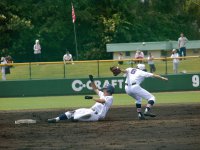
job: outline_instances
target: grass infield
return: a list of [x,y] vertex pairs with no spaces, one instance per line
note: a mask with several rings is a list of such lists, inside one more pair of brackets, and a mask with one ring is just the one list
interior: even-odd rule
[[[1,111],[6,110],[16,110],[35,109],[54,109],[58,108],[85,107],[91,107],[94,103],[94,101],[90,100],[86,100],[84,99],[84,95],[80,95],[78,96],[60,96],[40,97],[30,97],[10,98],[0,98],[0,109]],[[153,94],[156,98],[156,104],[166,104],[181,103],[179,104],[186,103],[200,103],[200,91],[193,91],[187,92],[183,91],[185,92],[167,92],[153,93]],[[134,107],[135,102],[136,101],[129,96],[125,94],[114,94],[114,101],[113,106],[126,106],[133,105]],[[146,104],[145,100],[142,102]]]

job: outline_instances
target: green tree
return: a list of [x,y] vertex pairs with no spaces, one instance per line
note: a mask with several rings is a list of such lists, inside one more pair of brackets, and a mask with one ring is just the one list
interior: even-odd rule
[[[167,1],[155,0],[85,0],[77,1],[73,0],[76,17],[77,18],[75,23],[76,27],[79,56],[79,60],[98,59],[112,59],[112,54],[106,52],[106,43],[113,43],[134,42],[151,41],[177,40],[179,36],[180,32],[184,32],[189,40],[200,39],[200,34],[199,30],[200,26],[200,7],[191,0],[169,0]],[[16,1],[10,0],[0,0],[0,50],[5,52],[5,48],[13,56],[16,62],[33,61],[33,45],[36,39],[40,40],[42,48],[43,61],[61,61],[66,49],[69,49],[75,59],[76,54],[75,50],[74,31],[71,14],[71,1],[65,0],[44,0],[40,1],[32,0],[20,0]]]

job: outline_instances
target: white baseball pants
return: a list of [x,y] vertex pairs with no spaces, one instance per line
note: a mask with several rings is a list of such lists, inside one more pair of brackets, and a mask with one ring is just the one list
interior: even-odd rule
[[81,108],[76,110],[75,109],[75,113],[74,111],[73,114],[69,111],[64,114],[68,117],[69,120],[72,116],[74,119],[74,120],[83,121],[97,121],[99,120],[99,116],[94,110],[86,108]]
[[155,97],[150,93],[146,90],[141,87],[140,85],[136,84],[134,85],[127,85],[125,86],[125,90],[127,94],[135,99],[137,104],[141,104],[142,102],[142,98],[143,98],[149,101],[149,100],[153,100],[155,103]]

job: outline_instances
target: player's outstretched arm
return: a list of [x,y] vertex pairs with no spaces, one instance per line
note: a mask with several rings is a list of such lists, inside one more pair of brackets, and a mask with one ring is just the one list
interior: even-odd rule
[[91,82],[91,86],[93,90],[94,90],[97,95],[99,94],[99,91],[94,82],[93,75],[89,75],[89,79]]
[[128,72],[124,69],[120,68],[122,74],[123,72],[124,74]]
[[156,74],[153,74],[153,77],[164,80],[168,81],[167,80],[169,79]]

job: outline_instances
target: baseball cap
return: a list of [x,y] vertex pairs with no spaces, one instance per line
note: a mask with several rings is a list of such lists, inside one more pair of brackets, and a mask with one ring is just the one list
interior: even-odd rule
[[145,64],[137,64],[137,68],[141,70],[144,70],[145,68]]

